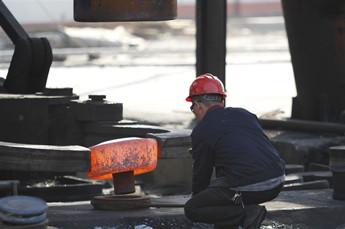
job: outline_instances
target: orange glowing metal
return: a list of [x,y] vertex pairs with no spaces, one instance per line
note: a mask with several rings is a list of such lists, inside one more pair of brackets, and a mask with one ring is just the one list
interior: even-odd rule
[[142,138],[123,138],[109,141],[90,147],[91,153],[91,171],[87,173],[87,174],[90,179],[97,180],[113,179],[112,174],[130,171],[134,171],[134,175],[136,175],[152,171],[157,167],[157,154],[158,148],[156,139]]

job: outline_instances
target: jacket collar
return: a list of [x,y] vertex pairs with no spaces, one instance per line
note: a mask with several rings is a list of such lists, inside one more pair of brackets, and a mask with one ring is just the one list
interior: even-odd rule
[[215,105],[211,107],[207,110],[206,114],[207,114],[212,111],[218,108],[222,108],[222,106],[220,105]]

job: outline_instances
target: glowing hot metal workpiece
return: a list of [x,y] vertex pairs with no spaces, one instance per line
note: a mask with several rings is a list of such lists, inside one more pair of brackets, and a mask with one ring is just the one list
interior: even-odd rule
[[157,155],[158,147],[156,139],[144,138],[123,138],[105,142],[94,146],[90,147],[91,153],[91,171],[87,173],[89,178],[95,180],[99,180],[114,179],[115,194],[123,194],[135,192],[134,181],[134,175],[136,175],[152,171],[157,167]]

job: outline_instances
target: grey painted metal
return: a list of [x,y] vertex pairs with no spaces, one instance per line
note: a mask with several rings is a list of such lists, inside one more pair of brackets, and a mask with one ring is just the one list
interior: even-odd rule
[[2,170],[15,171],[33,171],[56,172],[86,172],[91,170],[91,153],[89,149],[81,146],[64,146],[42,145],[24,144],[5,142],[0,142],[0,167]]
[[226,19],[227,13],[226,7],[227,5],[226,0],[197,0],[196,25],[197,29],[196,38],[197,47],[196,54],[197,59],[196,68],[197,76],[205,73],[211,73],[217,76],[223,83],[225,85],[226,50]]
[[189,129],[170,129],[170,131],[169,132],[161,133],[148,133],[147,136],[149,138],[153,138],[157,140],[158,146],[158,159],[191,158],[191,153],[190,155],[189,150],[191,147],[191,137],[190,139],[191,130]]
[[4,223],[5,222],[6,222],[13,225],[29,225],[36,224],[42,222],[47,219],[47,214],[45,213],[43,213],[39,215],[34,215],[29,217],[25,217],[9,215],[0,212],[0,217]]
[[45,213],[48,207],[46,203],[46,202],[41,199],[34,197],[29,196],[25,196],[19,195],[21,196],[15,196],[5,197],[0,199],[0,211],[6,215],[20,216],[24,217],[25,216],[36,216]]

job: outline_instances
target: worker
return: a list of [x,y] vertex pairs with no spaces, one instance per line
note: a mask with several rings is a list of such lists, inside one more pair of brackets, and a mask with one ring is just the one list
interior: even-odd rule
[[[215,225],[215,228],[259,228],[267,213],[265,207],[258,204],[269,201],[277,197],[282,189],[285,179],[285,164],[263,131],[257,116],[242,108],[224,107],[224,100],[226,96],[222,82],[215,76],[208,73],[197,77],[190,86],[189,95],[186,100],[192,103],[190,108],[198,122],[191,134],[192,145],[191,152],[193,158],[192,181],[192,196],[185,205],[184,209],[186,217],[194,222],[201,222]],[[213,170],[215,175],[211,181]]]

